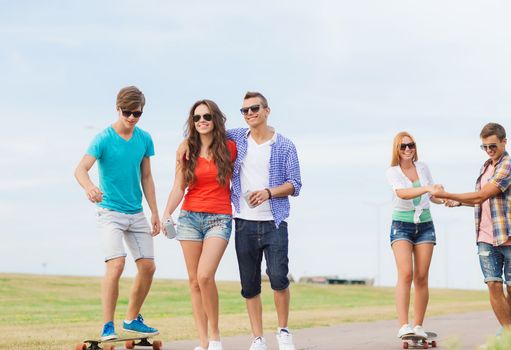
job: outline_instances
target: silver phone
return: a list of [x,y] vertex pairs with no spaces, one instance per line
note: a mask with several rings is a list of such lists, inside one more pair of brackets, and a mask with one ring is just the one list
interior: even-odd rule
[[164,223],[164,230],[163,230],[165,235],[168,239],[172,239],[176,237],[176,232],[173,220],[169,218]]
[[243,195],[244,198],[247,204],[250,208],[255,208],[255,206],[250,203],[250,201],[249,197],[251,193],[251,191],[246,191]]

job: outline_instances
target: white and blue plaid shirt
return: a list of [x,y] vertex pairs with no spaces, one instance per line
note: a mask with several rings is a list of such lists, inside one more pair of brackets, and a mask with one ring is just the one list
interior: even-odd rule
[[[301,179],[299,162],[296,149],[293,143],[288,139],[277,133],[276,141],[271,146],[271,151],[269,173],[269,184],[270,188],[276,187],[288,182],[292,184],[294,188],[293,196],[298,196],[302,185]],[[235,208],[236,212],[240,212],[241,184],[240,175],[241,165],[247,153],[249,130],[248,128],[239,128],[227,130],[227,136],[236,143],[237,151],[237,157],[234,166],[232,177],[231,200]],[[290,204],[288,196],[284,197],[273,197],[270,201],[271,211],[277,228],[289,215],[290,209]]]

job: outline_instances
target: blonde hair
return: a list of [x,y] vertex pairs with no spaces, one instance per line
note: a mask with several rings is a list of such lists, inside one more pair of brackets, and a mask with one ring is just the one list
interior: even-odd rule
[[[404,137],[408,137],[416,144],[415,140],[414,139],[408,132],[402,131],[397,134],[394,138],[392,151],[392,155],[391,166],[395,166],[399,165],[400,158],[399,154],[400,148],[400,146]],[[415,153],[413,159],[414,162],[418,160],[417,144],[416,146],[415,144]]]

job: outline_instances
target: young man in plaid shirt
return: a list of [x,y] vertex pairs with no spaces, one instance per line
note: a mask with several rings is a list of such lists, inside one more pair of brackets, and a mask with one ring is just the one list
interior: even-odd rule
[[[490,158],[483,164],[476,182],[476,191],[461,194],[446,193],[440,185],[436,185],[436,191],[430,193],[438,198],[448,199],[447,206],[453,206],[467,205],[475,207],[475,222],[479,259],[485,282],[488,286],[491,305],[496,316],[501,325],[507,328],[511,327],[511,241],[509,237],[511,233],[511,159],[505,148],[507,143],[505,129],[497,123],[489,123],[483,127],[480,136],[482,141],[481,148]],[[507,287],[507,298],[504,292],[503,287],[504,281]]]
[[241,294],[245,299],[254,338],[249,350],[268,350],[267,344],[263,336],[261,292],[261,262],[264,254],[271,287],[273,289],[278,321],[277,338],[279,350],[295,350],[291,334],[288,328],[288,321],[290,297],[288,274],[288,239],[287,220],[290,210],[289,196],[298,196],[302,185],[298,158],[296,148],[292,142],[268,126],[267,120],[271,110],[266,99],[260,92],[246,92],[241,110],[248,127],[228,130],[228,137],[236,142],[238,153],[232,176],[231,200],[235,208],[235,242],[241,281]]

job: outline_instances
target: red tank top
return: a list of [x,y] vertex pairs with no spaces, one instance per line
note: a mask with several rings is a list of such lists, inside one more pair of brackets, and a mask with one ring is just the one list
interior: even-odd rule
[[[221,186],[218,182],[216,178],[218,171],[214,161],[199,157],[197,163],[195,170],[195,180],[193,184],[189,186],[181,209],[189,211],[232,215],[232,210],[230,198],[230,182],[231,176],[227,177],[225,186]],[[229,139],[226,144],[230,152],[232,163],[236,158],[237,152],[235,143]]]

